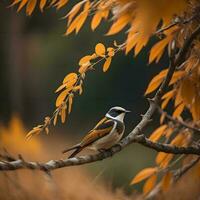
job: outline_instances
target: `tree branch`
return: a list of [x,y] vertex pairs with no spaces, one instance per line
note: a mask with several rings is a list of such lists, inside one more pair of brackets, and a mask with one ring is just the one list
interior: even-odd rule
[[[38,169],[47,172],[60,168],[65,167],[95,162],[107,158],[120,151],[128,145],[132,143],[139,143],[154,150],[158,151],[162,151],[167,153],[180,154],[195,154],[200,155],[200,148],[196,147],[177,147],[165,144],[155,143],[146,138],[142,133],[144,129],[148,124],[151,120],[151,118],[154,113],[156,109],[156,104],[159,104],[160,99],[168,85],[176,68],[184,61],[190,46],[194,40],[200,32],[200,25],[190,36],[185,42],[183,46],[180,50],[175,60],[173,59],[175,55],[171,55],[169,69],[167,75],[159,88],[156,93],[153,99],[149,100],[150,105],[148,109],[144,115],[143,115],[142,119],[135,128],[131,131],[127,137],[126,137],[118,144],[106,151],[95,155],[90,155],[73,158],[61,160],[52,160],[46,163],[28,162],[22,159],[17,160],[9,162],[1,161],[0,164],[0,170],[15,170],[24,168],[33,169]],[[172,48],[172,53],[175,52]]]

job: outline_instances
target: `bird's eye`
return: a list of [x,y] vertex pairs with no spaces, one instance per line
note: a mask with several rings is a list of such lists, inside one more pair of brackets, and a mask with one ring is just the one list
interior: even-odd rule
[[119,114],[124,113],[122,112],[124,111],[120,110],[115,111]]

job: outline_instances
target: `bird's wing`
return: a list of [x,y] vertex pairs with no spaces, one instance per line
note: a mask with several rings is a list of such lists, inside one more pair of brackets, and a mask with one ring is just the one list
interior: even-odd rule
[[94,142],[100,138],[104,137],[105,136],[110,133],[115,125],[115,122],[109,119],[105,118],[104,118],[94,127],[95,128],[91,130],[83,139],[80,144],[81,147],[85,147],[89,145]]

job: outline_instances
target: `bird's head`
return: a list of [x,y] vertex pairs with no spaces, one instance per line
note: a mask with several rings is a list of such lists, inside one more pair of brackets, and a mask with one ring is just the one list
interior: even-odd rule
[[114,106],[116,107],[113,107],[107,112],[105,116],[109,118],[118,120],[122,122],[123,122],[124,117],[126,113],[130,112],[132,111],[130,111],[118,106]]

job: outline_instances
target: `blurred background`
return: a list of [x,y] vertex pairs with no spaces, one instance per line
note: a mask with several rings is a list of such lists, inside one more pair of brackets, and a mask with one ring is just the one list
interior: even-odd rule
[[[112,37],[104,36],[110,26],[109,22],[105,22],[93,33],[90,28],[90,20],[88,20],[78,35],[63,36],[66,28],[66,21],[61,18],[69,11],[65,8],[57,12],[53,9],[46,9],[44,13],[36,10],[31,17],[26,17],[24,12],[17,13],[15,8],[8,8],[9,4],[5,0],[0,3],[0,21],[1,25],[0,36],[0,78],[1,82],[0,87],[1,92],[0,99],[0,119],[2,126],[0,131],[4,130],[4,140],[0,142],[8,151],[25,154],[28,160],[34,159],[44,161],[63,157],[61,150],[67,145],[73,144],[80,140],[83,135],[94,126],[97,121],[107,112],[110,107],[118,105],[126,108],[133,112],[125,118],[126,128],[126,135],[134,127],[141,118],[141,114],[147,109],[148,103],[144,95],[145,90],[152,77],[162,68],[167,67],[167,63],[164,57],[159,66],[154,64],[148,67],[148,58],[149,48],[145,48],[135,59],[132,53],[126,56],[121,52],[115,56],[108,72],[103,74],[102,69],[102,64],[96,65],[95,71],[87,73],[84,85],[84,91],[82,95],[75,98],[72,111],[65,124],[58,123],[56,127],[52,127],[49,136],[43,135],[37,136],[36,140],[38,140],[45,156],[41,156],[41,152],[32,157],[27,151],[34,151],[29,149],[17,148],[21,145],[15,143],[16,139],[9,143],[9,137],[13,139],[11,131],[15,132],[18,126],[24,127],[22,133],[24,134],[34,126],[43,122],[44,117],[51,114],[55,108],[55,100],[57,96],[54,92],[61,83],[67,73],[78,71],[78,60],[85,55],[92,53],[96,44],[101,41],[106,46],[112,46],[115,39],[119,45],[124,40],[126,35],[122,33]],[[107,184],[111,190],[116,190],[121,187],[125,193],[129,194],[141,189],[141,185],[129,186],[130,181],[138,171],[145,167],[154,166],[154,158],[155,152],[149,150],[139,145],[133,144],[112,158],[99,162],[75,168],[86,172],[92,181],[101,181]],[[149,128],[145,130],[145,134],[149,135],[155,126],[157,121],[154,121]],[[23,137],[15,135],[22,141],[21,146],[31,146],[30,143],[26,144]],[[13,117],[16,127],[12,129],[8,129],[10,128]],[[62,170],[71,171],[70,167]],[[68,9],[72,6],[69,2]]]

